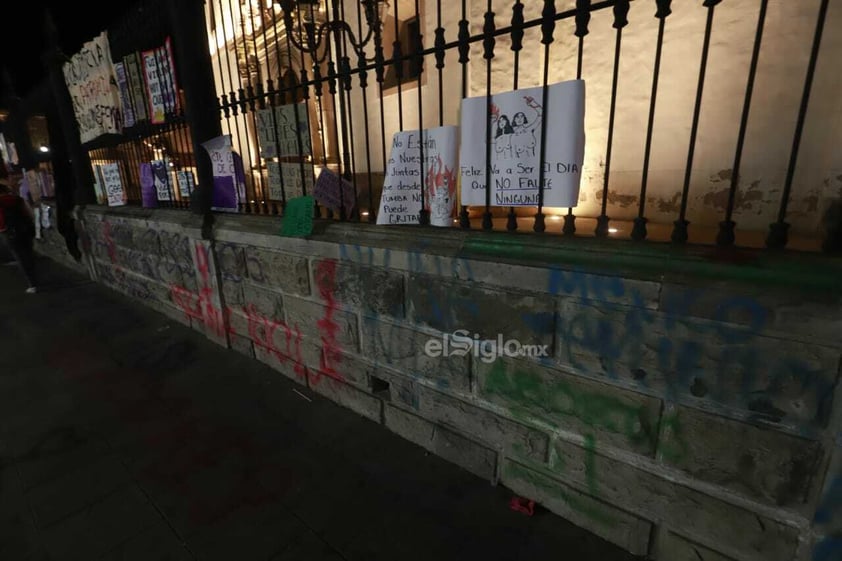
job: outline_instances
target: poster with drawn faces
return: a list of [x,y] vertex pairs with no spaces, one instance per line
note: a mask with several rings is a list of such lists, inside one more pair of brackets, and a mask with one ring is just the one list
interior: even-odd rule
[[151,162],[154,183],[157,194],[157,199],[160,201],[169,201],[173,200],[173,196],[169,178],[167,160],[156,160]]
[[[484,206],[486,202],[486,181],[491,180],[490,206],[537,206],[539,201],[539,187],[543,178],[544,193],[543,204],[548,207],[571,207],[577,205],[580,179],[584,155],[584,81],[573,80],[549,86],[545,105],[542,87],[531,88],[493,95],[489,101],[485,96],[465,99],[462,103],[460,164],[462,204]],[[546,126],[546,149],[542,163],[541,137]],[[490,136],[490,168],[487,163],[489,153],[487,137]]]

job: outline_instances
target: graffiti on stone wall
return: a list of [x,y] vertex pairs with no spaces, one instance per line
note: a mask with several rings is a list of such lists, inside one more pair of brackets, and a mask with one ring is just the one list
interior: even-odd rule
[[336,288],[336,276],[337,262],[333,260],[324,260],[318,262],[315,267],[315,277],[320,298],[326,303],[324,316],[317,321],[317,326],[320,336],[322,346],[320,370],[313,378],[313,382],[317,383],[321,378],[321,374],[336,379],[344,379],[336,368],[340,367],[342,358],[341,349],[337,337],[340,327],[335,318],[337,304],[335,296]]
[[[714,407],[737,407],[750,413],[754,419],[767,422],[788,422],[807,430],[826,424],[837,373],[833,368],[825,369],[821,349],[810,357],[785,355],[778,347],[789,343],[764,336],[769,313],[765,305],[750,297],[728,296],[709,303],[713,311],[708,321],[692,318],[690,312],[709,300],[702,289],[681,291],[679,296],[662,302],[662,311],[644,308],[645,297],[618,277],[597,277],[583,273],[550,269],[547,288],[552,295],[576,297],[575,301],[565,301],[559,314],[558,356],[562,362],[582,373],[621,381],[645,390],[662,392],[669,401],[686,397],[701,398]],[[616,306],[601,304],[612,297],[623,297],[632,306]]]
[[[842,469],[837,468],[833,474],[829,474],[825,491],[814,517],[813,523],[824,535],[815,545],[813,551],[813,561],[837,561],[842,558]],[[842,435],[836,437],[839,442]],[[837,448],[838,453],[842,449]]]

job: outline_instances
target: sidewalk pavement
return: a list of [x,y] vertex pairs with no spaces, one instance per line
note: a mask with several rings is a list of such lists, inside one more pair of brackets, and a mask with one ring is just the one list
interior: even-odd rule
[[289,560],[324,561],[480,560],[540,561],[546,559],[617,561],[633,559],[630,555],[540,508],[532,518],[509,509],[510,492],[482,480],[292,382],[259,363],[211,343],[201,335],[53,263],[40,260],[44,281],[40,293],[28,296],[17,268],[0,266],[0,560],[35,560]]

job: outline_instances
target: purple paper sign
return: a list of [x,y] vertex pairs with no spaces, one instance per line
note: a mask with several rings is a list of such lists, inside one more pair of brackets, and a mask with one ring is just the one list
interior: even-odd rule
[[152,167],[150,163],[140,163],[140,176],[142,200],[142,206],[146,208],[153,208],[157,206],[157,193],[155,185]]
[[218,176],[214,178],[214,182],[212,207],[222,209],[237,209],[237,193],[234,184],[234,178],[230,176]]
[[[202,144],[209,154],[213,167],[214,182],[213,186],[212,207],[219,210],[236,210],[238,206],[238,200],[244,199],[244,173],[241,169],[242,162],[238,170],[237,161],[231,149],[231,135],[224,135],[210,140]],[[238,193],[238,189],[241,185],[243,192]],[[239,177],[243,178],[242,183]]]
[[348,213],[354,208],[355,200],[353,185],[348,181],[327,168],[323,168],[315,184],[313,194],[316,200],[324,206],[336,212],[343,206]]

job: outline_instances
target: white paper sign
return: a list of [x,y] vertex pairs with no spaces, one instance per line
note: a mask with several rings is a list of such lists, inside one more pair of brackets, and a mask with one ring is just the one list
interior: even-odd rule
[[244,168],[240,157],[232,151],[232,140],[231,135],[223,135],[202,143],[203,148],[208,152],[212,163],[214,182],[212,200],[212,208],[227,211],[236,211],[239,202],[246,200]]
[[92,164],[92,170],[94,182],[94,189],[98,204],[103,205],[107,203],[107,198],[104,186],[102,180],[102,174],[101,165],[97,164]]
[[[548,86],[547,107],[542,107],[542,87],[530,88],[491,96],[491,206],[538,206],[542,122],[547,119],[546,135],[547,143],[544,166],[544,207],[577,207],[581,172],[584,156],[584,120],[585,86],[582,80],[572,80]],[[486,189],[486,145],[487,98],[483,96],[462,100],[460,165],[461,173],[461,204],[485,206]]]
[[107,197],[108,206],[121,206],[126,204],[126,199],[120,172],[119,164],[115,163],[101,165],[101,171],[104,185]]
[[194,176],[192,171],[186,170],[181,170],[176,172],[179,189],[179,193],[182,198],[186,198],[190,196],[195,186]]
[[268,109],[259,110],[255,113],[258,143],[261,158],[273,158],[277,156],[277,146],[275,136],[275,127],[274,110],[270,108]]
[[[451,126],[423,130],[423,136],[417,131],[399,132],[394,135],[381,198],[377,224],[418,224],[422,198],[421,191],[423,178],[425,205],[430,212],[430,223],[435,226],[451,226],[456,193],[457,165],[457,128]],[[420,157],[423,147],[423,163]]]
[[284,200],[281,194],[285,195],[285,200],[297,197],[303,196],[304,192],[302,186],[306,186],[306,192],[311,195],[314,190],[314,172],[313,165],[308,163],[303,164],[304,176],[302,181],[302,163],[289,163],[267,162],[269,196],[270,200]]
[[149,105],[148,109],[150,120],[153,124],[159,124],[165,122],[165,103],[163,87],[159,78],[159,71],[156,53],[154,49],[142,53],[143,68],[146,86],[146,95]]
[[275,108],[275,125],[277,133],[277,155],[282,157],[291,156],[305,156],[311,154],[311,143],[307,107],[306,103],[284,105]]
[[157,199],[160,201],[171,201],[173,198],[170,187],[170,182],[169,171],[167,161],[163,160],[156,160],[151,162],[153,174],[154,183],[157,195]]
[[120,95],[124,123],[122,124],[127,128],[135,126],[135,119],[134,112],[131,100],[131,95],[126,68],[123,62],[114,63],[114,68]]
[[80,52],[73,56],[63,67],[64,78],[73,103],[74,111],[79,128],[80,138],[83,143],[88,142],[104,134],[118,134],[122,132],[121,105],[117,83],[112,64],[107,32],[102,32],[99,36],[84,44]]

